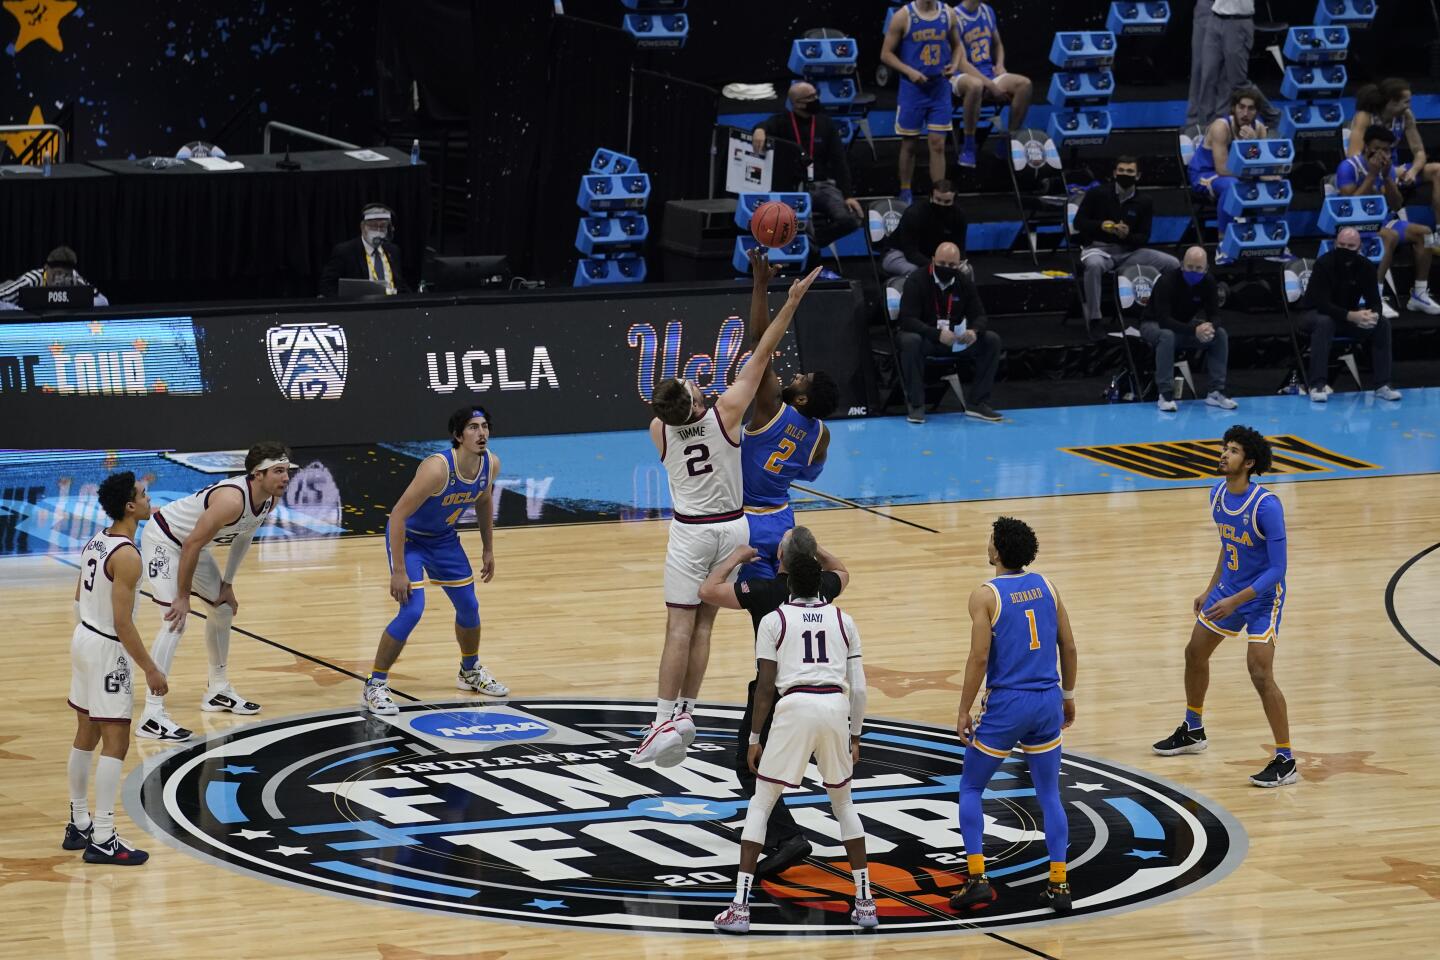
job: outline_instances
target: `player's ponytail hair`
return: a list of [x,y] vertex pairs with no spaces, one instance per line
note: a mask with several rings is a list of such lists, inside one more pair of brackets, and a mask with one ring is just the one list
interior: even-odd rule
[[802,554],[794,559],[793,564],[788,567],[787,573],[790,596],[797,598],[810,598],[819,596],[822,572],[819,560],[813,555]]

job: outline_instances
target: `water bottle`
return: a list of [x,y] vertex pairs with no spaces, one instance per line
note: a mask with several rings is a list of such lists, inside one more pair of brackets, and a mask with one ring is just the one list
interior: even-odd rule
[[410,151],[410,164],[413,166],[418,164],[420,160],[420,144],[418,139],[414,139]]
[[51,156],[48,152],[44,154],[43,163],[43,177],[50,177],[52,172],[52,160]]
[[1284,395],[1297,395],[1301,392],[1298,380],[1298,373],[1292,369],[1287,382],[1280,392]]
[[1116,374],[1112,379],[1105,393],[1105,398],[1107,402],[1112,403],[1118,402],[1120,398],[1120,392],[1119,385],[1120,375]]

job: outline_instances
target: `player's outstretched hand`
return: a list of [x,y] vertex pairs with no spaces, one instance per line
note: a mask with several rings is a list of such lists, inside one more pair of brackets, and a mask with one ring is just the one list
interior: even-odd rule
[[389,587],[390,595],[399,603],[407,603],[410,597],[411,591],[410,582],[407,573],[403,570],[395,570],[391,575]]
[[822,267],[818,266],[804,277],[793,281],[788,296],[791,301],[798,301],[807,293],[810,287],[821,272]]
[[750,249],[747,253],[755,285],[760,286],[768,286],[774,275],[774,267],[768,257],[768,248],[757,246]]
[[495,563],[493,551],[486,550],[482,554],[481,580],[485,583],[490,582],[494,575]]
[[147,686],[151,693],[157,696],[164,696],[169,692],[167,675],[156,666],[145,673]]
[[1066,699],[1062,701],[1063,715],[1064,719],[1062,725],[1062,729],[1068,728],[1074,723],[1076,716],[1075,700],[1071,699]]
[[758,766],[763,750],[763,744],[756,743],[748,746],[747,761],[750,771],[758,776]]

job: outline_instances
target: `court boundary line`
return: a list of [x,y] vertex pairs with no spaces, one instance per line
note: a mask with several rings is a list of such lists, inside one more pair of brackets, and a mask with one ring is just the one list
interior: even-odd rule
[[[940,531],[921,524],[882,512],[876,509],[849,499],[834,495],[792,482],[791,487],[812,495],[821,497],[848,507],[857,509],[925,531],[938,534]],[[910,504],[889,504],[886,506],[906,506]]]
[[1439,667],[1440,659],[1417,641],[1407,630],[1399,618],[1394,605],[1394,597],[1396,589],[1403,575],[1418,562],[1431,553],[1440,549],[1440,541],[1415,554],[1397,569],[1388,582],[1385,592],[1385,604],[1386,612],[1394,629],[1418,652]]
[[[366,682],[367,678],[337,664],[293,648],[232,623],[231,630],[242,635],[340,673],[353,679]],[[412,702],[421,702],[420,699],[391,686],[390,692]],[[61,564],[79,570],[78,564],[52,554],[52,559]],[[153,600],[154,594],[144,589],[137,589],[137,594]],[[203,620],[209,618],[202,612],[192,609],[189,615],[198,617]]]

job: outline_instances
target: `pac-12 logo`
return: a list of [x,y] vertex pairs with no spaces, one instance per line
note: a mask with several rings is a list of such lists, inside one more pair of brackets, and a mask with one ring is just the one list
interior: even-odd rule
[[[712,919],[732,899],[739,856],[738,833],[748,802],[734,769],[740,706],[700,705],[697,737],[682,765],[666,768],[628,763],[653,713],[653,702],[569,699],[489,703],[477,711],[475,701],[405,706],[396,717],[375,717],[353,708],[236,728],[174,750],[140,778],[129,813],[150,832],[212,864],[320,892],[462,916],[593,929],[713,935]],[[1000,892],[997,904],[982,913],[956,916],[947,901],[963,882],[966,861],[956,802],[963,750],[950,729],[873,718],[867,722],[851,791],[864,828],[882,936],[1045,924],[1056,916],[1035,906],[1049,863],[1033,784],[1020,754],[1004,762],[985,794],[987,871]],[[1245,834],[1226,812],[1190,791],[1104,761],[1067,754],[1061,772],[1062,800],[1068,817],[1070,878],[1076,894],[1073,915],[1090,916],[1135,909],[1199,889],[1232,871],[1246,851]],[[851,874],[819,774],[812,766],[801,789],[787,791],[783,800],[813,848],[810,858],[754,885],[751,934],[850,935]]]
[[339,399],[343,395],[348,367],[348,353],[345,330],[338,325],[318,323],[298,323],[270,327],[266,333],[266,350],[274,379],[283,396],[290,400]]

